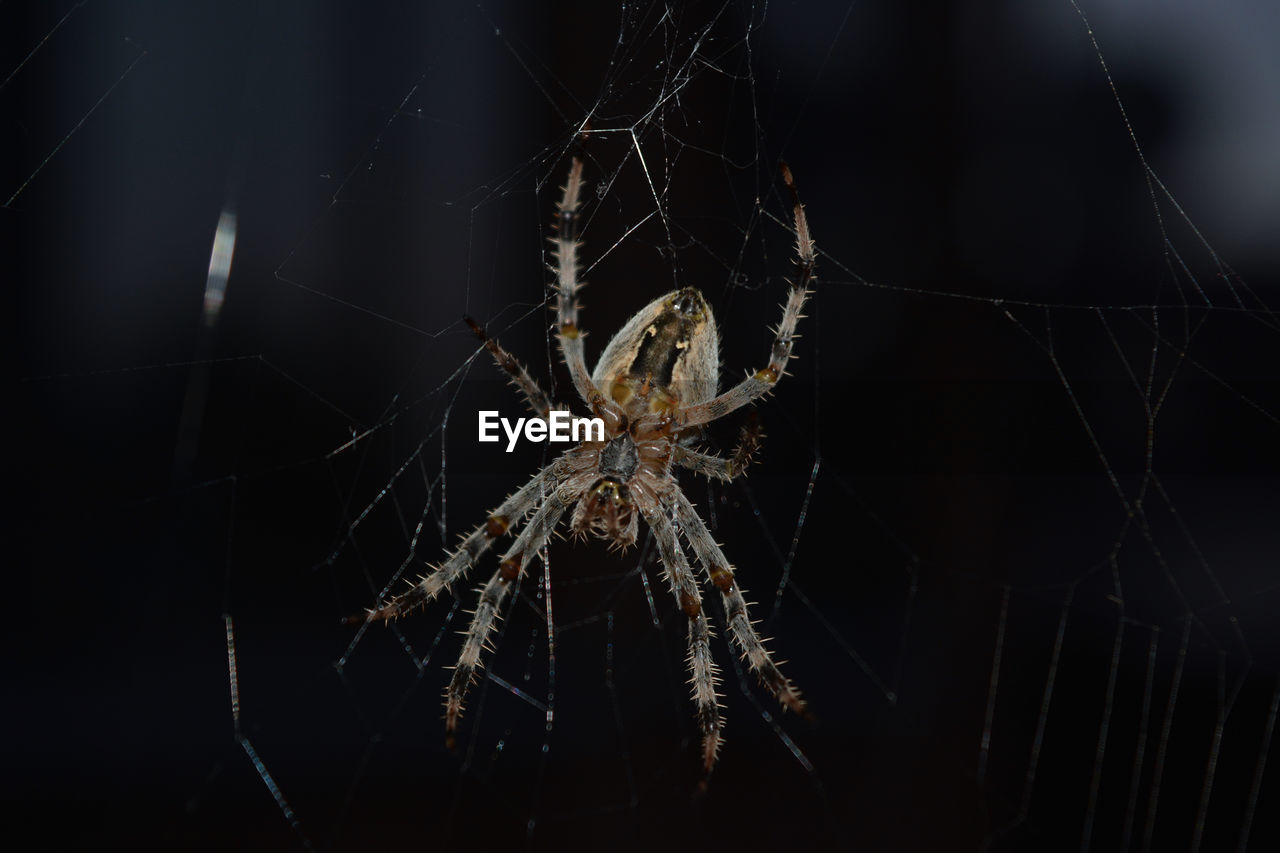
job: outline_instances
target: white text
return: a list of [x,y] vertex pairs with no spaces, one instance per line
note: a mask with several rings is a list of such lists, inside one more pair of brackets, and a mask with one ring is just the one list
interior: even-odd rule
[[522,432],[526,440],[534,442],[550,441],[555,442],[604,441],[604,419],[576,417],[563,410],[552,411],[548,420],[537,418],[517,418],[514,423],[500,416],[498,411],[478,411],[478,441],[483,442],[499,442],[502,437],[496,432],[500,425],[508,440],[506,452],[512,452]]

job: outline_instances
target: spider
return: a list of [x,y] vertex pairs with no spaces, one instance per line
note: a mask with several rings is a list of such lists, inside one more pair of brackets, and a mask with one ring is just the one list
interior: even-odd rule
[[[722,740],[722,709],[716,689],[720,678],[710,650],[711,630],[682,536],[700,565],[703,577],[722,597],[729,633],[750,669],[785,708],[807,716],[805,700],[775,662],[754,627],[732,566],[676,480],[673,464],[727,482],[743,474],[762,439],[756,419],[748,417],[733,455],[727,458],[698,451],[692,446],[702,427],[770,393],[784,373],[813,278],[815,249],[789,168],[783,163],[780,170],[793,202],[798,274],[788,294],[767,365],[718,396],[719,336],[711,308],[698,290],[688,286],[664,295],[641,309],[609,341],[593,373],[587,371],[578,316],[579,274],[577,220],[584,164],[575,156],[556,209],[554,247],[558,345],[580,399],[605,423],[604,441],[585,441],[565,452],[502,503],[446,559],[402,593],[366,612],[369,620],[393,620],[425,605],[459,580],[505,534],[518,534],[483,587],[444,698],[447,742],[452,747],[465,701],[505,598],[533,564],[571,506],[569,529],[579,539],[591,534],[621,549],[636,542],[639,518],[643,517],[656,539],[666,581],[688,621],[688,667],[702,744],[703,786],[714,767]],[[527,369],[467,317],[470,326],[520,391],[535,415],[547,420],[554,406]]]

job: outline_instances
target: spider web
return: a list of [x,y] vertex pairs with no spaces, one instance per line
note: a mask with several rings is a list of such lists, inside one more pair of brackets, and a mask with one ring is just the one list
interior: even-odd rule
[[[1280,697],[1275,630],[1279,320],[1269,306],[1278,202],[1273,60],[1259,60],[1280,24],[1262,4],[1226,9],[1064,2],[902,10],[898,4],[631,4],[568,13],[513,4],[359,11],[313,5],[153,8],[84,3],[11,15],[0,97],[20,150],[5,163],[5,242],[25,285],[17,412],[25,412],[15,600],[37,605],[16,622],[18,725],[34,737],[9,747],[11,801],[33,816],[76,810],[94,832],[216,848],[359,849],[395,841],[463,848],[867,846],[873,849],[1248,849],[1275,832],[1276,769],[1268,764]],[[698,737],[686,686],[684,623],[646,536],[628,553],[555,541],[509,603],[453,752],[444,745],[440,701],[485,564],[447,598],[391,626],[340,625],[435,561],[551,455],[546,446],[478,445],[476,410],[523,416],[520,401],[459,318],[474,316],[561,401],[576,402],[550,337],[546,236],[571,153],[586,159],[584,314],[589,362],[635,309],[674,286],[699,285],[722,327],[725,383],[763,362],[793,261],[789,203],[775,175],[779,157],[791,162],[819,249],[819,283],[793,373],[758,410],[768,438],[748,479],[728,486],[681,479],[738,570],[763,630],[820,717],[815,725],[785,717],[716,637],[729,728],[708,794],[695,800]],[[711,426],[710,447],[731,448],[740,416]]]

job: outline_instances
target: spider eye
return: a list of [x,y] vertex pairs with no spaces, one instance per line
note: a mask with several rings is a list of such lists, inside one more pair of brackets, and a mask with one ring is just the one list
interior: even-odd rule
[[614,479],[606,478],[597,484],[592,490],[592,496],[598,504],[610,504],[616,507],[630,506],[630,500],[626,488]]
[[692,287],[687,287],[672,295],[668,301],[669,307],[680,315],[693,319],[699,318],[706,310],[706,303],[698,290]]

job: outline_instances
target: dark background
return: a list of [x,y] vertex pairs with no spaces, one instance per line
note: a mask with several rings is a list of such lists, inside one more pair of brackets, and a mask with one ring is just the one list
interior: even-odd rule
[[[1263,49],[1280,30],[1266,4],[1087,4],[1124,116],[1072,4],[991,4],[608,5],[572,11],[529,4],[84,3],[0,7],[3,276],[13,297],[8,591],[5,806],[55,839],[110,845],[272,849],[677,847],[946,849],[1113,849],[1128,845],[1141,850],[1158,753],[1164,766],[1150,844],[1234,849],[1251,803],[1253,845],[1275,829],[1276,769],[1256,778],[1276,682],[1277,321],[1268,308],[1279,272],[1276,67]],[[475,701],[458,755],[444,750],[438,701],[465,617],[442,602],[394,631],[374,630],[335,668],[353,632],[338,620],[367,606],[395,571],[444,457],[447,504],[436,486],[414,573],[543,461],[538,447],[506,455],[471,438],[476,408],[517,415],[514,397],[457,319],[469,312],[547,379],[543,238],[576,132],[589,112],[587,252],[589,355],[638,307],[677,283],[702,286],[721,322],[727,378],[762,359],[791,262],[776,160],[791,162],[824,258],[795,374],[760,411],[769,440],[746,486],[709,489],[688,479],[821,721],[781,723],[816,769],[805,771],[762,715],[773,707],[725,665],[729,738],[708,796],[698,799],[680,620],[650,565],[661,630],[652,627],[633,553],[555,546],[556,722],[545,758],[540,716],[493,688]],[[548,696],[545,625],[523,602],[508,620],[493,672],[527,674],[531,696]],[[235,259],[225,307],[212,329],[200,319],[212,237],[221,211],[237,213]],[[237,643],[242,730],[297,816],[292,829],[233,730],[227,667],[227,616]],[[1154,348],[1157,415],[1147,482],[1148,420],[1125,359],[1142,385]],[[652,191],[633,154],[632,127],[663,197],[670,233],[655,216]],[[394,487],[352,534],[352,519],[390,483]],[[714,427],[711,442],[731,445],[737,421]],[[1028,796],[1028,760],[1039,730],[1041,746]],[[990,750],[979,752],[989,707]]]

